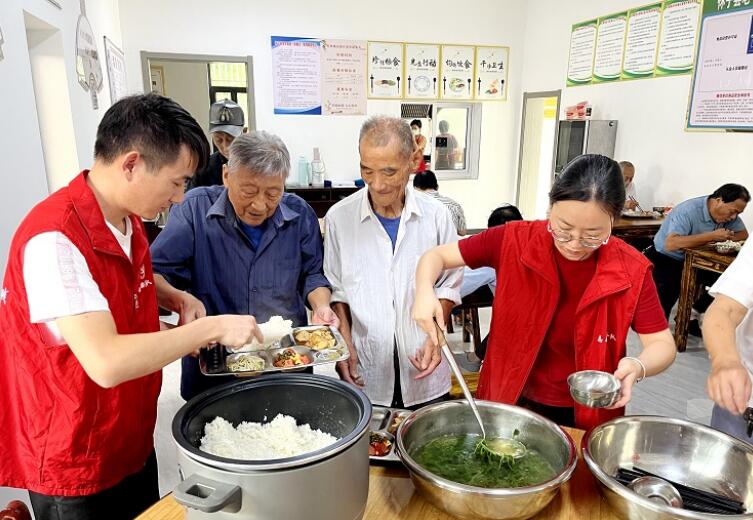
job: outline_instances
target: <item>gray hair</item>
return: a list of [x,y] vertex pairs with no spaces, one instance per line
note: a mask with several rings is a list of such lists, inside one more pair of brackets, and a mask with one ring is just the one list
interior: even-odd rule
[[276,135],[263,131],[256,131],[243,134],[234,139],[230,147],[228,166],[230,172],[235,172],[241,167],[250,170],[253,174],[269,177],[281,175],[287,179],[290,169],[290,158],[289,153],[283,141]]
[[410,126],[403,120],[397,117],[383,116],[374,116],[365,121],[361,128],[359,138],[359,145],[366,140],[370,143],[380,147],[387,146],[394,140],[398,143],[400,150],[400,154],[404,159],[409,159],[414,152],[415,144],[412,132]]

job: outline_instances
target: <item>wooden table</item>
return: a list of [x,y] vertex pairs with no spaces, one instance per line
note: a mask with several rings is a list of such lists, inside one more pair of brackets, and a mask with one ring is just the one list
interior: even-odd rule
[[681,352],[685,351],[687,343],[688,329],[692,307],[695,302],[695,297],[697,289],[697,270],[702,270],[721,273],[729,266],[736,257],[736,253],[728,254],[718,253],[714,247],[709,245],[684,249],[685,257],[682,276],[680,293],[675,321],[675,339],[677,350]]
[[[453,518],[433,506],[417,493],[405,469],[401,465],[387,466],[377,466],[370,466],[369,493],[364,520],[449,520]],[[540,520],[574,520],[578,519],[601,520],[618,520],[596,487],[596,481],[581,458],[579,452],[579,461],[571,479],[561,488],[560,492],[545,509],[533,518]],[[185,509],[168,495],[136,519],[139,520],[185,520]],[[565,428],[579,447],[584,431]]]
[[652,240],[658,231],[664,220],[663,218],[630,218],[620,217],[614,222],[612,234],[630,243],[638,239],[647,240]]

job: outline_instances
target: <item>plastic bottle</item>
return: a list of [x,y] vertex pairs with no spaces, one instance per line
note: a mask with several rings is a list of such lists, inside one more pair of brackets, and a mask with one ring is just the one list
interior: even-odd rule
[[301,155],[298,160],[298,185],[301,187],[308,187],[310,182],[309,179],[309,164],[305,156]]
[[319,148],[315,146],[313,153],[313,159],[311,163],[312,179],[312,186],[319,187],[324,187],[324,182],[326,170],[325,165],[320,156]]

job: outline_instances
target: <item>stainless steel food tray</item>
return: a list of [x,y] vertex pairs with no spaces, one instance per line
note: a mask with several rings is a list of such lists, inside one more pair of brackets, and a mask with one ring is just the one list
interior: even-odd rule
[[370,428],[370,435],[373,433],[377,435],[385,437],[392,443],[389,452],[383,456],[369,455],[370,460],[374,462],[401,462],[396,452],[395,433],[396,435],[397,425],[410,415],[412,411],[403,409],[399,409],[379,406],[372,406],[372,418]]
[[[286,371],[295,371],[314,366],[345,360],[349,358],[349,352],[343,338],[336,328],[319,325],[293,328],[291,334],[284,336],[279,342],[275,342],[264,349],[248,352],[234,352],[223,345],[201,349],[199,357],[199,366],[202,373],[209,376],[224,376],[228,375],[245,376],[250,376],[273,372]],[[314,348],[309,343],[299,340],[301,333],[317,331],[323,329],[329,330],[335,341],[334,346],[325,348]],[[279,356],[287,351],[292,351],[300,356],[308,358],[308,362],[289,366],[276,366]],[[257,362],[259,369],[249,367],[250,361]]]

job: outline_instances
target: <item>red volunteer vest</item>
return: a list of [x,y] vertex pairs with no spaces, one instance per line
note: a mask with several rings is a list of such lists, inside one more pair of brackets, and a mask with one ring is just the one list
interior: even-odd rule
[[147,239],[141,220],[132,215],[132,263],[125,255],[106,224],[101,210],[86,180],[88,172],[84,171],[66,187],[56,192],[33,208],[18,228],[11,244],[0,302],[0,379],[3,387],[0,393],[0,422],[3,426],[3,447],[0,459],[0,485],[27,489],[47,495],[79,496],[92,494],[113,486],[142,468],[153,447],[153,437],[161,379],[161,371],[105,390],[89,378],[68,346],[52,344],[42,325],[31,324],[23,274],[24,247],[31,238],[43,232],[60,231],[79,249],[108,304],[119,334],[159,331],[157,303]]
[[[554,257],[556,253],[553,241],[544,221],[528,222],[506,223],[497,275],[498,282],[494,300],[492,323],[487,353],[479,377],[478,398],[513,404],[518,401],[549,328],[560,294],[560,283]],[[595,369],[613,373],[626,351],[626,338],[635,312],[644,278],[651,264],[642,254],[619,239],[612,236],[608,243],[599,249],[596,271],[585,291],[577,309],[573,330],[575,342],[575,362],[577,370]],[[624,414],[624,409],[615,410],[593,409],[575,404],[575,418],[577,427],[587,429]]]

